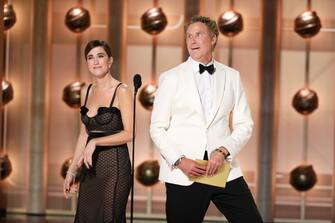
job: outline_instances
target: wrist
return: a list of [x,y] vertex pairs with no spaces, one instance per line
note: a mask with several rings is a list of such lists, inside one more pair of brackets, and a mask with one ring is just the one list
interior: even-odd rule
[[73,177],[76,177],[76,172],[75,172],[68,170],[67,173],[67,175],[69,175]]
[[173,165],[174,168],[177,168],[185,157],[185,155],[182,155]]
[[220,148],[216,148],[214,151],[219,153],[223,155],[224,159],[226,159],[230,154],[228,150],[223,147],[218,147]]
[[94,145],[95,147],[97,144],[97,142],[98,138],[94,138],[90,140],[90,143]]

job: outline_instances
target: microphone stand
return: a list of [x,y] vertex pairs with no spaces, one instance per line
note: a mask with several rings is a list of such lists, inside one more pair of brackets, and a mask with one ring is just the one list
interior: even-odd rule
[[135,147],[135,130],[136,106],[136,97],[138,89],[135,85],[134,97],[133,104],[133,131],[132,148],[132,157],[131,174],[132,178],[131,183],[131,202],[130,219],[130,223],[133,223],[133,212],[134,194],[134,165]]

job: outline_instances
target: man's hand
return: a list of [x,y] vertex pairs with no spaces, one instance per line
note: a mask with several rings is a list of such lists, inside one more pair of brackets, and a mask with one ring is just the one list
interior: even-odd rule
[[186,158],[183,158],[179,165],[177,167],[184,172],[187,176],[191,177],[202,176],[206,174],[206,167],[207,166],[196,163],[194,160],[189,159],[185,157]]
[[206,174],[208,176],[213,176],[218,171],[220,167],[224,164],[225,154],[228,154],[228,152],[224,147],[222,151],[223,152],[218,151],[214,151],[211,153],[210,158],[207,165]]

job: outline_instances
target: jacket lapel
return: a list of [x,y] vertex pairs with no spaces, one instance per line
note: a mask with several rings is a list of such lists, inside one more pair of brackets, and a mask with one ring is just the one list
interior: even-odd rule
[[218,111],[223,98],[224,93],[225,89],[226,75],[227,77],[224,67],[215,61],[214,62],[215,66],[217,70],[215,71],[214,76],[214,91],[213,104],[212,109],[208,118],[207,124],[206,127],[208,128],[213,121]]
[[202,118],[203,122],[206,123],[205,120],[204,113],[202,109],[201,99],[200,98],[199,93],[197,88],[195,79],[190,59],[189,58],[182,66],[182,80],[186,84],[182,85],[188,88],[184,91],[189,93],[187,98],[186,99],[186,100],[190,100],[194,105],[196,110]]

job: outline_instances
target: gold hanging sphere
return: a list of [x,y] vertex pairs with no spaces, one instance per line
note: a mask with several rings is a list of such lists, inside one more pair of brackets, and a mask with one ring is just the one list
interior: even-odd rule
[[297,112],[304,115],[308,115],[318,108],[318,97],[316,92],[308,88],[303,88],[299,90],[294,96],[292,103],[293,106]]
[[16,14],[14,10],[12,5],[10,4],[4,4],[3,13],[4,13],[3,15],[4,29],[5,31],[11,28],[16,22]]
[[11,174],[12,170],[12,165],[10,160],[7,154],[3,154],[1,155],[0,153],[0,180],[4,180],[6,178]]
[[235,11],[231,10],[227,11],[226,11],[221,14],[218,19],[218,26],[221,33],[226,36],[231,37],[235,36],[236,35],[243,30],[243,19],[241,14]]
[[147,186],[151,186],[155,184],[159,181],[158,177],[159,175],[159,171],[160,167],[158,161],[156,160],[149,160],[145,161],[138,166],[136,172],[136,178],[142,185]]
[[[71,157],[67,159],[63,162],[63,163],[61,167],[61,171],[60,172],[61,176],[65,179],[67,172],[73,160],[73,158]],[[79,182],[82,174],[82,168],[80,168],[76,171],[75,182]]]
[[296,18],[294,24],[294,29],[297,34],[304,38],[309,38],[314,36],[320,31],[321,27],[321,22],[319,17],[315,11],[306,11],[302,13],[297,17]]
[[81,104],[81,89],[84,87],[85,83],[83,82],[75,81],[66,86],[63,90],[63,94],[62,98],[65,103],[72,108],[79,108]]
[[141,89],[139,96],[139,100],[141,104],[144,108],[148,110],[152,110],[153,105],[156,91],[157,91],[157,86],[152,84],[149,84],[145,86]]
[[290,172],[290,183],[296,190],[301,191],[306,191],[312,188],[316,184],[317,180],[317,176],[314,170],[312,165],[301,165],[297,167]]
[[163,31],[167,25],[167,18],[162,9],[158,7],[155,7],[148,10],[142,15],[141,20],[141,28],[146,32],[152,35],[157,34]]
[[80,7],[74,7],[70,9],[69,9],[65,17],[65,23],[68,28],[72,31],[76,33],[79,33],[85,31],[90,25],[90,15],[88,10],[84,8]]
[[14,91],[12,85],[9,81],[5,80],[2,80],[2,101],[3,105],[6,105],[7,104],[13,99],[14,95]]

